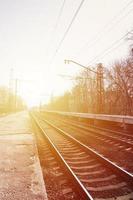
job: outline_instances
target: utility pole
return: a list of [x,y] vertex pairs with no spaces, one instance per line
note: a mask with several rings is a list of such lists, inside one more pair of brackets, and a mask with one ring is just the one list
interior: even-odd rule
[[97,94],[97,106],[96,110],[98,110],[95,112],[99,113],[102,113],[103,112],[104,102],[104,83],[103,78],[104,80],[103,73],[103,67],[101,63],[100,62],[97,66],[97,71],[95,71],[89,67],[87,67],[79,63],[72,60],[65,60],[65,64],[73,63],[80,66],[81,67],[87,70],[87,74],[89,71],[95,73],[96,75],[96,76],[97,92],[96,90]]
[[14,74],[13,68],[10,69],[9,80],[9,91],[8,104],[8,108],[10,112],[12,112],[13,106],[13,98],[11,92],[12,94],[13,88],[13,72]]
[[87,71],[85,79],[85,108],[86,106],[85,110],[86,108],[88,113],[89,106],[88,108],[88,80],[87,79],[89,74],[87,69]]
[[[9,109],[10,111],[14,111],[15,110],[16,112],[17,108],[17,100],[18,86],[18,79],[14,79],[13,74],[14,76],[14,71],[12,67],[10,70],[9,85]],[[15,94],[15,95],[13,98],[12,94],[13,96],[12,92],[16,93]],[[13,81],[15,81],[15,87],[14,89]]]
[[97,66],[97,113],[101,113],[103,112],[104,102],[104,88],[103,73],[103,66],[100,62]]
[[15,111],[17,111],[17,98],[18,86],[18,79],[15,79],[15,99],[14,103]]

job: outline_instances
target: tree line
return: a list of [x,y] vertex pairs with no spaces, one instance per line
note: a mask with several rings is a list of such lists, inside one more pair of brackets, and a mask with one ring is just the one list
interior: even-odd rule
[[[102,79],[100,83],[101,84],[100,89],[101,89],[100,94],[101,102],[99,99],[98,83],[96,74],[90,72],[88,73],[85,69],[79,76],[75,78],[75,84],[71,91],[67,91],[61,96],[52,98],[50,103],[47,105],[47,109],[63,111],[78,112],[99,113],[109,114],[128,115],[133,115],[133,48],[131,48],[129,55],[127,58],[114,62],[111,67],[107,68],[103,67],[103,75]],[[100,112],[98,111],[98,106],[102,106]]]
[[0,90],[0,114],[5,113],[9,113],[19,111],[24,109],[25,107],[24,100],[23,102],[22,98],[17,95],[17,97],[12,91],[11,92],[9,88],[5,87],[2,87],[1,85]]

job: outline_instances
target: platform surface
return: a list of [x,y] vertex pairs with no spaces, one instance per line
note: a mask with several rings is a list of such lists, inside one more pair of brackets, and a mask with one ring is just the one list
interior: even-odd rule
[[33,134],[32,134],[29,122],[29,117],[27,112],[22,112],[0,118],[0,200],[47,200],[47,198],[44,181],[42,175],[40,164],[39,162],[37,149],[35,139]]

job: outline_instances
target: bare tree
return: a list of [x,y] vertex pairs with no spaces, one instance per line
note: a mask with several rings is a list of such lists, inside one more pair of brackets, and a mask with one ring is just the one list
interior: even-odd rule
[[[110,83],[109,85],[108,92],[110,96],[111,94],[111,100],[107,101],[108,104],[111,104],[112,110],[109,110],[110,113],[114,112],[118,114],[121,114],[132,115],[133,94],[133,85],[132,87],[133,79],[133,67],[132,63],[130,59],[129,59],[121,61],[115,63],[111,70],[109,71],[108,75],[108,79]],[[108,97],[105,98],[109,98],[109,95]],[[107,91],[106,92],[107,94]]]

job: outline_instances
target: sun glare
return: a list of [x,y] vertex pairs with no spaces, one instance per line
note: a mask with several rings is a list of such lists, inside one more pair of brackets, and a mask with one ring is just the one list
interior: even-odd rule
[[71,81],[67,81],[59,76],[53,74],[53,75],[47,73],[47,77],[45,77],[42,79],[38,78],[38,81],[37,78],[33,80],[33,76],[29,76],[31,77],[29,79],[32,81],[24,80],[24,79],[20,81],[19,82],[17,90],[18,95],[22,97],[28,107],[39,106],[42,104],[46,104],[50,101],[52,96],[54,95],[57,96],[61,94],[67,89],[71,88]]

